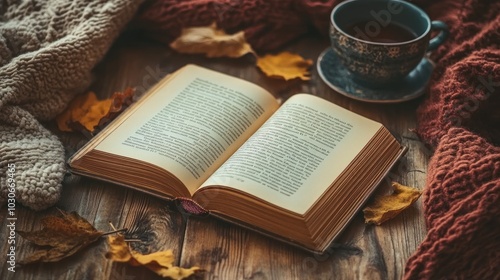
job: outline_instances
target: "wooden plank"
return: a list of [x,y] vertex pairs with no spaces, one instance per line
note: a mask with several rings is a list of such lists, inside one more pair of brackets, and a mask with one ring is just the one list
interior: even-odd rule
[[[76,211],[101,231],[110,231],[109,220],[118,228],[128,228],[126,238],[143,240],[131,244],[132,248],[143,253],[148,253],[160,250],[173,249],[179,256],[184,224],[179,213],[171,211],[168,203],[145,194],[89,179],[82,179],[75,182],[66,184],[61,201],[55,206],[66,211]],[[142,276],[147,270],[114,263],[105,259],[104,255],[108,248],[104,237],[99,241],[73,256],[58,263],[40,264],[34,264],[18,269],[13,273],[6,271],[7,266],[2,266],[2,279],[40,279],[39,275],[43,275],[43,279],[122,279],[114,277],[123,274],[133,276]],[[34,230],[41,229],[40,219],[49,214],[58,214],[54,207],[46,211],[38,212],[31,211],[23,207],[18,206],[16,210],[17,221],[16,228],[20,230]],[[18,260],[27,256],[37,248],[18,235],[17,240],[17,248]],[[5,211],[1,212],[2,226],[6,228]],[[0,251],[7,252],[6,242],[2,242]]]

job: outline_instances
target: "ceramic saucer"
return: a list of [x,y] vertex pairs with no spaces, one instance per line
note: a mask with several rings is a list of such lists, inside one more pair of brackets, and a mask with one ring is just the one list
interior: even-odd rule
[[352,74],[342,65],[337,56],[330,47],[318,56],[317,66],[319,74],[323,81],[330,87],[336,91],[350,98],[362,101],[376,103],[397,103],[413,99],[422,95],[425,91],[433,70],[434,66],[433,62],[425,56],[415,69],[410,73],[400,82],[382,88],[372,89],[359,84],[352,80]]

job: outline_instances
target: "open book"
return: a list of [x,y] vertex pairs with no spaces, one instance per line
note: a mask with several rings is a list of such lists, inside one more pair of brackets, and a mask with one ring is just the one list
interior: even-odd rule
[[179,199],[192,201],[212,214],[317,252],[324,251],[352,218],[405,150],[382,125],[313,95],[296,94],[280,105],[273,95],[255,84],[194,65],[188,65],[165,78],[72,157],[69,164],[73,172],[109,181],[168,199]]

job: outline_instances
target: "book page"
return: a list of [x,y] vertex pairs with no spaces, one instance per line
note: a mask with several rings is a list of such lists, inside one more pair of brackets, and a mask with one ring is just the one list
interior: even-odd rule
[[337,176],[342,172],[379,129],[382,125],[314,96],[305,94],[299,94],[293,96],[227,161],[201,186],[203,187],[218,185],[237,189],[260,198],[278,206],[303,215],[326,190]]
[[94,149],[144,161],[158,166],[172,173],[186,185],[191,193],[245,141],[278,107],[278,103],[272,95],[258,86],[243,80],[193,65],[188,65],[177,73],[153,94],[117,128]]

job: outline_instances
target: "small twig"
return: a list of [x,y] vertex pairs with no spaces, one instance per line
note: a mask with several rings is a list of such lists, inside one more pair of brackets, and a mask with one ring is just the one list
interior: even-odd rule
[[55,207],[59,212],[61,215],[66,216],[66,213],[64,211],[57,207]]
[[142,240],[140,239],[126,239],[123,241],[128,242],[142,242]]
[[415,169],[417,170],[411,170],[407,171],[407,174],[412,172],[416,172],[425,174],[426,172],[421,170]]
[[108,222],[111,228],[116,231],[117,230],[114,225],[113,225],[111,221]]
[[106,235],[117,233],[125,231],[127,231],[127,229],[125,228],[121,228],[123,229],[114,230],[109,232],[103,233],[103,236]]
[[127,231],[127,228],[117,229],[116,228],[112,223],[110,220],[109,222],[108,222],[110,226],[113,230],[114,231],[107,232],[102,235],[107,235],[121,232],[126,231]]
[[406,136],[401,136],[401,138],[414,141],[421,142],[421,140],[417,138]]

